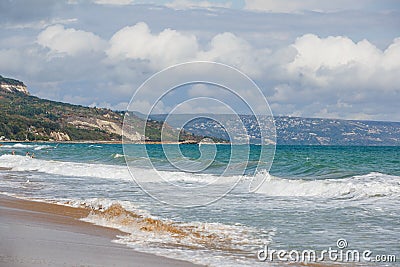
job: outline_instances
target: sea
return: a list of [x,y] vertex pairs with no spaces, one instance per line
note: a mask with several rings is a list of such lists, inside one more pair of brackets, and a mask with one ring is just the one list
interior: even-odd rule
[[[216,189],[225,182],[235,185],[219,198],[205,203],[200,203],[204,196],[191,195],[195,203],[197,199],[201,205],[186,207],[159,200],[156,191],[150,192],[146,188],[157,189],[174,199],[174,183],[190,188],[207,184],[207,190],[214,191],[213,183],[207,183],[221,176],[228,162],[234,161],[233,170],[243,161],[240,147],[236,147],[233,154],[231,145],[217,145],[217,159],[200,173],[178,170],[162,152],[169,147],[158,144],[132,145],[145,147],[147,154],[131,152],[125,157],[122,144],[52,143],[4,143],[0,148],[0,193],[20,198],[90,209],[90,215],[82,220],[95,224],[120,229],[123,233],[112,242],[122,243],[134,250],[210,266],[304,266],[300,254],[311,250],[322,254],[323,250],[356,251],[369,254],[367,259],[361,258],[354,266],[398,266],[400,255],[400,147],[352,146],[277,146],[272,162],[264,162],[262,157],[251,160],[238,173],[229,172],[215,185]],[[197,144],[187,144],[180,147],[185,158],[201,161],[201,147]],[[155,167],[168,181],[150,179],[152,170],[142,163],[150,158]],[[324,254],[318,266],[346,263],[346,259],[340,259]],[[255,176],[262,183],[253,190],[249,190],[249,184]],[[262,146],[251,146],[250,153],[256,155]],[[282,251],[280,259],[275,251]],[[25,155],[35,153],[33,158]]]

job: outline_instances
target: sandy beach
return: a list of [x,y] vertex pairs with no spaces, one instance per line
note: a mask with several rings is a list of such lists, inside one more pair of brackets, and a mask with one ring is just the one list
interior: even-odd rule
[[124,233],[114,229],[97,226],[78,220],[87,216],[89,210],[52,204],[23,200],[0,195],[0,265],[9,267],[18,266],[176,266],[187,267],[196,265],[187,262],[136,252],[126,246],[111,242],[116,236]]

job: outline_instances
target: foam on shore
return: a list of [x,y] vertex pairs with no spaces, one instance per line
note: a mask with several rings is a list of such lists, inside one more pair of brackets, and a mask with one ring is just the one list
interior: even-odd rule
[[142,266],[173,266],[190,267],[195,265],[188,262],[163,258],[136,252],[124,246],[110,242],[118,235],[124,234],[115,229],[101,227],[77,220],[88,213],[89,209],[81,208],[75,208],[47,203],[17,199],[0,195],[0,227],[8,230],[0,232],[0,238],[4,241],[0,245],[0,265],[9,267],[32,266],[119,266],[123,267]]

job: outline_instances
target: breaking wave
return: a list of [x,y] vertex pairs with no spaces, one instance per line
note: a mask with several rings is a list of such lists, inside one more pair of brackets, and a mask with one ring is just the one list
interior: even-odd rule
[[[377,197],[400,196],[400,177],[376,172],[371,172],[369,174],[337,179],[322,179],[316,180],[279,178],[264,172],[256,175],[256,179],[261,180],[260,176],[267,176],[266,181],[255,192],[267,196],[288,197],[340,198],[349,199],[354,198]],[[119,165],[67,162],[49,160],[35,159],[23,156],[7,155],[2,155],[0,158],[0,167],[9,169],[12,171],[32,171],[72,177],[90,177],[129,181],[133,180],[126,166]],[[167,182],[207,183],[216,181],[216,176],[209,174],[198,174],[179,172],[161,171]],[[134,174],[143,177],[149,177],[148,182],[154,182],[149,174],[149,170],[138,168],[134,170]],[[228,182],[229,178],[237,180],[238,176],[229,176],[222,179],[218,179],[218,183]],[[242,181],[251,181],[247,177],[243,177]]]
[[70,162],[66,162],[49,160],[35,159],[28,157],[16,155],[2,155],[0,158],[0,167],[9,168],[13,171],[33,171],[64,176],[81,177],[91,177],[128,180],[131,180],[128,170],[125,166],[97,164]]
[[51,146],[53,145],[44,145],[32,144],[28,144],[16,143],[18,144],[7,145],[9,144],[2,145],[0,148],[17,149],[25,149],[36,150],[53,149],[57,147],[57,145]]
[[124,156],[124,155],[116,153],[116,154],[111,155],[114,157],[112,158],[123,158]]
[[[270,241],[274,233],[273,229],[263,231],[239,224],[231,225],[219,223],[191,222],[179,222],[166,219],[162,219],[151,215],[146,211],[138,209],[131,202],[125,201],[113,201],[105,199],[90,199],[82,201],[68,201],[61,204],[77,207],[81,207],[90,209],[90,214],[81,220],[98,225],[118,229],[128,234],[123,236],[119,236],[115,242],[125,244],[140,251],[154,253],[160,255],[186,260],[201,264],[206,264],[210,266],[242,266],[248,260],[254,258],[254,252],[258,244],[263,244]],[[215,261],[216,257],[225,257],[225,262]],[[243,263],[237,260],[239,258],[243,258]]]
[[[108,179],[131,181],[133,179],[129,172],[127,167],[123,165],[111,165],[96,163],[87,163],[69,162],[39,159],[16,155],[2,155],[0,158],[0,167],[11,169],[13,171],[32,171],[71,177],[90,177]],[[199,183],[204,183],[215,182],[218,177],[210,174],[195,174],[182,172],[160,171],[162,174],[166,182]],[[134,175],[140,177],[146,177],[148,182],[160,181],[159,177],[152,178],[151,174],[148,169],[137,168],[133,170]],[[230,179],[237,179],[237,177],[227,177],[224,179],[218,179],[217,183],[222,183]]]
[[267,179],[256,192],[262,194],[269,196],[286,197],[306,197],[329,198],[364,198],[377,197],[400,196],[400,177],[376,172],[372,172],[368,174],[339,179],[310,180],[300,179],[286,179],[275,177],[270,175]]

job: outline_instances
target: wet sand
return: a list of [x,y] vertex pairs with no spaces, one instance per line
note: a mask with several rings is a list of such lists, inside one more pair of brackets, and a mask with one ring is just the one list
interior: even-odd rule
[[124,235],[124,233],[114,229],[97,226],[78,220],[88,215],[89,210],[81,208],[75,208],[52,204],[23,200],[0,195],[0,266],[93,266],[174,266],[183,267],[198,266],[191,263],[134,251],[126,246],[111,242],[118,235]]

